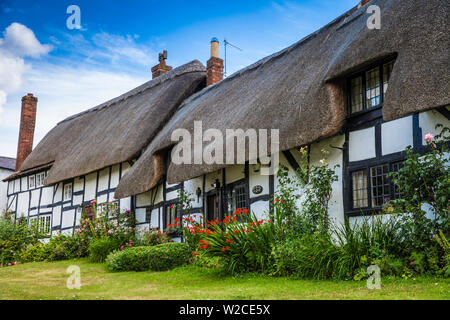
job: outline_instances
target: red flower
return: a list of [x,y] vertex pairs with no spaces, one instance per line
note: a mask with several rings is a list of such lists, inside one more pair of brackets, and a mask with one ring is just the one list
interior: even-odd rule
[[170,208],[173,209],[173,205],[171,205]]
[[243,213],[246,214],[248,213],[248,209],[243,209]]
[[226,242],[230,242],[232,240],[228,238],[227,237]]
[[196,256],[197,254],[197,252],[195,252],[194,251],[193,256]]
[[236,235],[239,231],[240,230],[235,230],[234,232]]
[[255,224],[253,221],[250,225],[250,226],[254,226]]
[[273,222],[270,218],[268,221],[268,223],[272,223]]
[[222,250],[223,252],[227,250],[226,249],[225,247],[222,247]]

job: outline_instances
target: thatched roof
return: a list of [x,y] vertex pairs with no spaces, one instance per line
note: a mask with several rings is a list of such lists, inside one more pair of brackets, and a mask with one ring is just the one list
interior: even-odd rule
[[6,157],[0,156],[0,168],[10,170],[15,170],[16,160],[15,158]]
[[205,86],[206,76],[205,68],[200,62],[195,60],[162,75],[114,99],[81,113],[65,119],[49,132],[26,159],[19,171],[24,171],[54,161],[53,165],[44,184],[50,184],[85,174],[115,164],[138,157],[160,129],[170,118],[185,99]]
[[[346,117],[344,79],[353,72],[369,64],[391,56],[396,59],[383,107],[384,120],[390,120],[450,103],[450,66],[449,61],[450,35],[449,31],[450,4],[449,0],[373,0],[367,5],[351,10],[316,32],[289,47],[238,72],[215,85],[207,88],[188,99],[171,120],[156,137],[146,151],[122,179],[116,191],[116,197],[122,197],[143,192],[152,188],[165,173],[162,151],[175,145],[170,140],[171,132],[178,128],[185,128],[192,132],[193,121],[203,121],[203,129],[216,128],[225,133],[225,129],[248,128],[280,129],[280,151],[311,143],[338,133]],[[167,169],[167,181],[172,184],[222,168],[226,165],[175,165],[171,163]],[[368,5],[378,5],[381,9],[381,30],[369,30],[366,23],[371,14],[366,13]]]

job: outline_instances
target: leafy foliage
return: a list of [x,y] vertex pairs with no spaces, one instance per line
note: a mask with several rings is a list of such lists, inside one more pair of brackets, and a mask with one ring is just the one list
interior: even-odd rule
[[134,247],[125,249],[121,251],[119,250],[114,251],[107,256],[106,261],[106,265],[108,270],[116,272],[125,271],[145,271],[149,270],[149,255],[151,247],[142,246],[140,247]]
[[148,256],[150,270],[157,271],[163,271],[172,269],[176,267],[182,266],[190,263],[191,259],[191,253],[190,249],[188,245],[184,243],[171,242],[149,247]]
[[118,249],[121,245],[117,239],[111,238],[99,238],[92,241],[89,246],[89,258],[94,262],[104,262],[109,254],[110,253]]
[[0,266],[10,264],[19,261],[19,256],[21,251],[25,250],[28,246],[38,244],[39,239],[47,235],[40,233],[37,227],[29,227],[25,219],[20,218],[14,223],[10,214],[6,214],[0,217]]

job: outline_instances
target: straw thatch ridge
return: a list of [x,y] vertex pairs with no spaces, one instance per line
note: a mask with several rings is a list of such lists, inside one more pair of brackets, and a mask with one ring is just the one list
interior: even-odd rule
[[195,60],[160,76],[118,97],[89,110],[65,119],[49,132],[27,158],[19,170],[24,171],[54,161],[53,165],[44,184],[50,184],[89,173],[105,167],[138,157],[162,127],[170,118],[185,99],[205,86],[206,76],[206,69],[199,61]]
[[[145,152],[120,182],[115,194],[118,198],[143,192],[152,188],[165,171],[162,165],[154,166],[155,157],[176,144],[170,140],[173,130],[184,127],[192,133],[194,121],[203,121],[203,130],[210,128],[220,129],[225,134],[225,129],[271,128],[280,130],[280,149],[285,150],[317,141],[338,133],[346,119],[345,79],[352,73],[389,57],[397,57],[384,101],[383,114],[384,120],[392,120],[413,113],[423,111],[450,103],[450,72],[449,57],[450,37],[448,30],[450,2],[446,0],[372,0],[369,4],[349,11],[326,26],[297,43],[238,72],[213,86],[207,88],[189,98],[171,120],[155,138]],[[225,167],[225,165],[176,165],[171,162],[167,170],[167,182],[172,183],[183,181]],[[381,30],[369,29],[366,22],[372,13],[365,12],[370,4],[381,7]]]

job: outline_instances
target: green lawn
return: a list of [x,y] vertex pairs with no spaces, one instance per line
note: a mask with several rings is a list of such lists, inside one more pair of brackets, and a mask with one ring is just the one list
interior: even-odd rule
[[[90,263],[87,259],[69,260],[71,261],[32,263],[0,268],[0,299],[225,299],[383,299],[450,299],[450,280],[425,278],[409,279],[382,279],[382,288],[378,290],[367,290],[365,281],[326,281],[298,280],[286,278],[278,278],[256,275],[247,275],[239,277],[229,277],[221,276],[214,271],[194,266],[185,267],[166,272],[140,272],[111,273],[106,271],[103,264]],[[66,268],[70,265],[80,266],[82,288],[70,290],[66,288]]]

